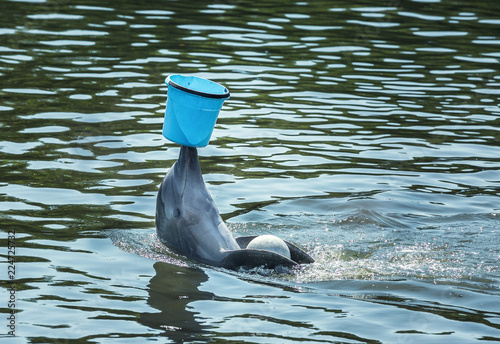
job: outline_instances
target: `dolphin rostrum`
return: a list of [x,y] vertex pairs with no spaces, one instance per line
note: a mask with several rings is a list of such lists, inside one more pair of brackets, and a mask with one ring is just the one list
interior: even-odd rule
[[190,258],[206,264],[233,269],[241,267],[251,267],[263,266],[270,268],[281,266],[289,267],[304,263],[310,263],[315,262],[309,255],[291,243],[284,241],[290,252],[290,259],[282,254],[263,249],[253,245],[257,249],[246,249],[247,245],[258,236],[249,236],[234,238],[222,219],[212,198],[207,189],[203,180],[198,159],[197,149],[193,147],[181,146],[179,158],[169,170],[161,184],[157,195],[156,218],[156,229],[159,240],[164,244],[178,253]]

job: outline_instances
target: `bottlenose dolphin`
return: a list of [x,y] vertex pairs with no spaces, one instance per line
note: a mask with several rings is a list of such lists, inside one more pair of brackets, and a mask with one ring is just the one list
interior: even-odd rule
[[209,265],[235,269],[242,267],[250,268],[260,266],[271,268],[279,266],[291,267],[299,264],[315,262],[311,257],[292,243],[284,241],[290,252],[290,259],[284,255],[264,249],[246,249],[247,245],[258,236],[247,236],[234,238],[222,219],[213,200],[204,183],[198,159],[197,149],[193,147],[181,146],[179,158],[170,169],[161,184],[157,195],[156,216],[156,229],[159,240],[173,250],[187,257]]

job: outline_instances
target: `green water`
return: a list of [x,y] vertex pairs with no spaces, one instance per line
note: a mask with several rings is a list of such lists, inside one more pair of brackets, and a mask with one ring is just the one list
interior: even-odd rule
[[[500,341],[500,251],[499,247],[500,135],[500,5],[493,1],[391,1],[376,3],[365,1],[221,1],[0,1],[0,215],[2,272],[0,337],[3,343],[199,343],[203,342],[228,343],[464,343]],[[180,149],[161,135],[167,90],[165,76],[179,73],[216,80],[230,90],[231,98],[225,102],[208,147],[198,149],[203,176],[221,214],[235,236],[270,233],[299,244],[318,261],[287,276],[261,270],[233,272],[199,265],[170,252],[156,240],[154,220],[156,192],[164,175],[176,160]],[[8,328],[13,284],[15,309],[14,331]]]

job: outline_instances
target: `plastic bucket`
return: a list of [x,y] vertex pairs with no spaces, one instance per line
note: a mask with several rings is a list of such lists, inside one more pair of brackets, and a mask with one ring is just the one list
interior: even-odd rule
[[167,100],[163,128],[163,136],[176,143],[187,146],[196,147],[204,147],[208,144],[216,122],[219,113],[224,101],[229,98],[230,94],[226,87],[209,80],[192,76],[174,75],[169,75],[164,82],[168,85]]

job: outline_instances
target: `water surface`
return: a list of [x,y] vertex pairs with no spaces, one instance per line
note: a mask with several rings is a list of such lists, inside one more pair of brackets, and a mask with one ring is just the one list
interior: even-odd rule
[[[0,166],[1,254],[7,267],[8,231],[16,231],[16,337],[3,336],[2,343],[134,343],[150,340],[159,342],[346,343],[463,343],[500,341],[499,197],[500,185],[500,72],[500,5],[490,1],[390,1],[378,4],[366,1],[306,2],[254,1],[193,2],[181,1],[9,1],[3,0],[0,21]],[[224,84],[232,93],[224,104],[209,146],[198,150],[205,181],[223,217],[235,236],[271,233],[299,244],[318,261],[286,276],[263,270],[234,272],[202,266],[170,253],[157,241],[154,228],[155,198],[159,183],[178,155],[179,147],[161,136],[166,94],[165,77],[173,72],[198,76]],[[5,267],[1,293],[7,301],[9,294]],[[0,306],[4,319],[11,313],[5,300]]]

